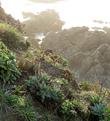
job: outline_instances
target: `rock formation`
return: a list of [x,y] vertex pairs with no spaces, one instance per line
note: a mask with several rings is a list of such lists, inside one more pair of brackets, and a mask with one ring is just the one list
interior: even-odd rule
[[108,86],[109,85],[110,87],[110,77],[109,79],[110,71],[110,37],[109,32],[110,34],[110,29],[108,28],[104,28],[104,32],[102,31],[89,31],[89,28],[85,27],[77,27],[66,30],[63,30],[57,33],[49,33],[43,41],[42,47],[52,49],[57,52],[61,54],[68,59],[69,59],[70,67],[70,68],[75,74],[78,80],[88,80],[92,82],[96,81],[97,80],[101,81],[104,85]]

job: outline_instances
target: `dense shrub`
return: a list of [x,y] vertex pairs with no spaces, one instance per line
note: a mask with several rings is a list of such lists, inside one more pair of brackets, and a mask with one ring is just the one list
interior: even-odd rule
[[10,25],[6,24],[0,23],[0,39],[9,49],[14,50],[26,50],[28,48],[29,44],[28,42],[25,42],[23,37],[21,33],[15,28]]
[[92,121],[105,121],[106,117],[106,112],[107,108],[106,105],[99,103],[101,104],[95,104],[95,105],[90,107],[90,115],[89,120]]
[[[62,103],[61,110],[61,111],[65,118],[66,119],[71,120],[69,119],[74,119],[78,117],[81,117],[82,114],[84,114],[84,106],[81,104],[82,103],[77,100],[66,100]],[[84,115],[83,116],[84,118]]]
[[103,100],[102,96],[100,96],[96,94],[94,95],[89,95],[88,94],[87,99],[92,107],[94,105],[97,104],[104,102],[103,101]]
[[2,83],[8,83],[8,84],[12,83],[19,77],[20,73],[20,72],[17,66],[15,57],[13,53],[9,51],[5,45],[1,42],[0,43],[0,83],[4,84]]
[[35,97],[39,97],[41,102],[49,102],[50,100],[50,103],[57,103],[61,102],[62,98],[63,98],[63,94],[61,90],[57,88],[56,88],[52,85],[51,84],[50,79],[49,77],[44,75],[45,76],[33,76],[29,78],[30,79],[26,81],[26,85],[27,85],[31,92],[32,93],[33,93]]
[[93,94],[93,92],[91,93],[89,92],[84,95],[83,94],[85,101],[86,99],[86,103],[88,103],[88,111],[87,109],[88,116],[88,120],[86,121],[110,121],[108,120],[110,113],[108,110],[107,103],[108,103],[107,99],[108,101],[107,96],[107,95],[105,92],[103,95],[103,91],[99,93],[99,94],[94,92]]
[[86,81],[83,81],[80,86],[82,90],[88,91],[91,90],[91,86],[90,82]]

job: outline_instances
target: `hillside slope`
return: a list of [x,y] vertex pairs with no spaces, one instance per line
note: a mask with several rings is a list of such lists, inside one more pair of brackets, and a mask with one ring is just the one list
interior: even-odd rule
[[[75,78],[73,73],[69,70],[68,65],[68,61],[64,58],[62,56],[58,55],[51,50],[50,49],[44,50],[40,47],[41,48],[33,48],[32,46],[24,51],[25,50],[21,50],[20,54],[16,53],[16,56],[14,53],[17,51],[13,51],[11,45],[15,44],[21,47],[19,41],[15,35],[19,35],[19,30],[13,26],[6,23],[6,21],[2,21],[0,29],[0,121],[110,121],[110,90],[106,88],[99,82],[93,84],[86,82],[78,83]],[[103,45],[101,48],[106,51],[109,51],[109,47],[107,45]],[[101,52],[99,47],[96,53]],[[7,41],[9,43],[4,43]],[[94,56],[96,55],[98,54],[94,54]],[[109,62],[109,57],[108,60]]]

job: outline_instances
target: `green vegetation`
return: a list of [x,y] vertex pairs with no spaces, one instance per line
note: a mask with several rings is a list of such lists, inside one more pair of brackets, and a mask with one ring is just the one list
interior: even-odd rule
[[[91,115],[93,115],[91,116],[92,118],[94,117],[94,119],[96,118],[96,120],[99,120],[99,121],[105,121],[106,118],[106,114],[105,113],[106,113],[106,109],[108,108],[105,105],[100,103],[100,104],[97,104],[97,103],[95,105],[90,107],[90,113],[91,113]],[[94,116],[92,117],[92,116]]]
[[61,110],[64,116],[64,119],[67,120],[75,119],[76,120],[78,118],[82,119],[81,118],[82,114],[84,118],[84,106],[81,104],[82,103],[77,100],[65,100],[62,104],[62,108],[61,106],[62,109]]
[[[36,97],[40,97],[38,98],[42,101],[40,102],[46,102],[50,101],[52,103],[57,103],[61,102],[63,95],[60,89],[57,89],[59,88],[55,86],[55,83],[51,82],[53,80],[50,80],[50,78],[44,75],[45,76],[35,77],[37,76],[30,77],[30,79],[26,81],[26,83],[28,87],[34,95]],[[35,90],[32,90],[33,89]]]
[[7,102],[9,106],[11,105],[12,106],[14,111],[15,111],[19,118],[20,117],[23,119],[21,120],[30,121],[36,121],[36,119],[35,112],[30,101],[29,103],[29,100],[26,100],[25,97],[15,96],[17,95],[12,95],[7,97]]
[[[30,101],[25,98],[25,97],[12,94],[10,94],[7,92],[11,90],[0,89],[0,120],[3,121],[12,121],[13,118],[13,121],[15,117],[15,120],[20,120],[18,119],[22,120],[21,119],[24,121],[36,121],[35,111],[34,110]],[[8,118],[10,119],[7,119]]]
[[14,82],[12,81],[14,81],[20,76],[20,72],[18,68],[17,67],[16,60],[14,54],[8,50],[6,46],[1,42],[0,43],[0,83],[4,84],[8,83],[9,84]]
[[23,35],[15,28],[8,24],[2,23],[0,23],[0,41],[2,41],[9,49],[14,50],[26,50],[28,48],[29,44],[29,43],[24,41]]
[[12,50],[16,52],[14,48],[18,49],[22,47],[20,41],[22,38],[22,34],[18,30],[14,28],[9,25],[1,23],[0,26],[0,84],[0,121],[110,121],[110,90],[104,87],[98,82],[93,84],[86,81],[81,83],[76,82],[72,72],[68,68],[68,64],[66,60],[62,57],[56,54],[51,50],[44,50],[41,48],[34,49],[33,46],[26,51],[22,50],[20,54],[16,53],[16,57]]

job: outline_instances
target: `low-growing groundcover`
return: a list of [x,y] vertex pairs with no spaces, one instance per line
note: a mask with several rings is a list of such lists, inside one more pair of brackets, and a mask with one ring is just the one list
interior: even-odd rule
[[34,109],[32,105],[32,103],[30,99],[26,99],[24,96],[20,96],[12,94],[8,94],[10,93],[8,92],[12,90],[0,89],[0,121],[36,121],[36,117]]

